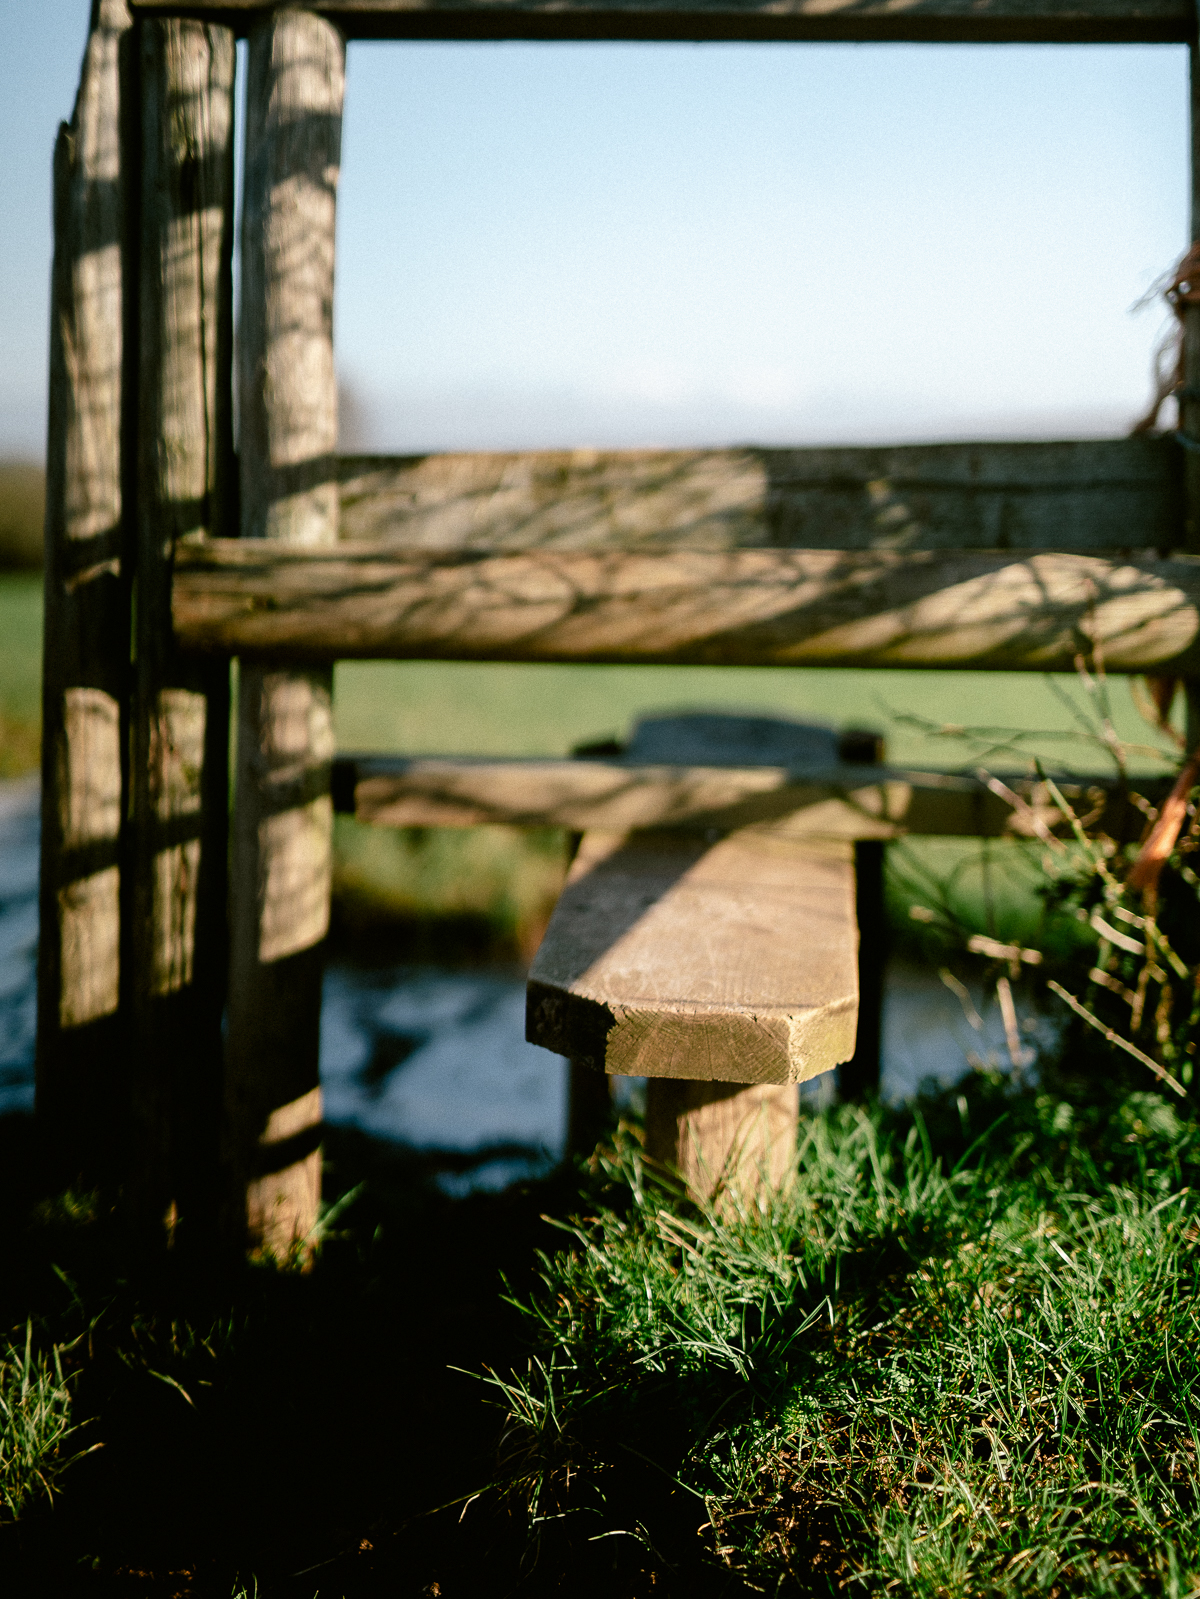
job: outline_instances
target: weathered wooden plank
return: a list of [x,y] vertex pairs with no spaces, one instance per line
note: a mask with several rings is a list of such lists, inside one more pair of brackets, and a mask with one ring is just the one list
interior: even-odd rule
[[[231,895],[231,950],[226,1091],[235,1224],[258,1247],[280,1257],[301,1244],[315,1225],[320,1194],[319,1007],[331,878],[331,677],[328,669],[298,670],[286,657],[275,670],[244,661],[240,675]],[[337,421],[332,329],[335,218],[344,76],[344,43],[334,27],[311,13],[280,11],[258,22],[250,35],[242,254],[242,320],[240,334],[240,477],[243,536],[258,549],[329,544],[337,538],[338,496],[333,458]]]
[[174,645],[170,622],[171,570],[175,541],[190,532],[236,534],[231,413],[234,39],[228,28],[174,21],[144,25],[141,34],[142,183],[141,212],[137,665],[133,723],[130,928],[131,1064],[139,1188],[145,1211],[187,1232],[208,1230],[215,1219],[221,1091],[222,1023],[227,962],[226,892],[229,663],[187,656]]
[[729,549],[747,547],[858,549],[1057,549],[1088,553],[1124,548],[1167,552],[1182,537],[1181,451],[1170,438],[1143,437],[1093,441],[774,449],[575,451],[342,458],[339,462],[342,538],[387,539],[412,549],[484,551]]
[[42,810],[38,990],[37,1111],[71,1177],[77,1169],[110,1176],[119,1170],[126,1125],[121,990],[121,829],[126,797],[126,709],[130,670],[129,570],[122,425],[130,394],[122,378],[127,342],[124,259],[127,243],[127,171],[123,153],[122,84],[129,70],[129,16],[123,0],[99,0],[87,44],[72,120],[60,127],[54,154],[54,262],[52,271],[43,674]]
[[1187,670],[1200,658],[1200,563],[1186,559],[1113,558],[1047,553],[1019,557],[981,553],[779,551],[759,550],[610,555],[542,553],[486,557],[425,555],[374,545],[302,551],[210,540],[180,547],[172,604],[176,632],[189,647],[281,659],[366,657],[768,665],[979,668],[1069,670],[1080,653],[1096,647],[1112,672]]
[[[896,768],[841,765],[802,771],[781,767],[700,767],[642,763],[629,759],[579,760],[374,756],[346,756],[334,760],[335,805],[365,823],[382,826],[453,827],[498,824],[531,828],[560,827],[573,831],[672,828],[699,833],[768,825],[794,836],[883,841],[907,835],[1021,838],[1039,836],[1038,828],[1063,833],[1065,825],[1044,784],[1021,773],[998,773],[1001,782],[1024,802],[1019,810],[975,776]],[[1128,802],[1124,788],[1109,774],[1058,782],[1061,790],[1081,814],[1095,815],[1095,827],[1119,839],[1137,838],[1144,825],[1144,814]],[[1169,778],[1136,780],[1136,791],[1155,804],[1167,794]]]
[[[1182,0],[935,0],[910,0],[898,5],[887,0],[669,0],[537,0],[322,0],[317,10],[337,23],[347,38],[617,39],[899,41],[974,42],[1178,42],[1186,39],[1190,16]],[[263,8],[261,0],[132,0],[136,11],[147,16],[179,12],[245,29]]]
[[585,836],[530,972],[527,994],[527,1038],[608,1073],[747,1083],[795,1083],[827,1071],[853,1053],[858,1002],[852,849],[843,843],[793,840],[756,832],[738,832],[710,846],[693,837],[665,833],[624,835],[593,832]]

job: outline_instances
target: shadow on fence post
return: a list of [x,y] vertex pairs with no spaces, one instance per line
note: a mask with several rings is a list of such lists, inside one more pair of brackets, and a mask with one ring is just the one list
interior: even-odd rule
[[[281,1257],[302,1243],[316,1223],[320,1192],[319,1016],[331,876],[331,669],[263,668],[244,658],[240,668],[231,896],[231,952],[226,1080],[227,1153],[232,1183],[230,1229],[266,1252]],[[344,43],[336,28],[314,14],[282,10],[256,24],[249,45],[239,364],[242,535],[309,546],[331,544],[337,538],[336,399],[332,336],[335,218],[344,82]]]
[[134,98],[121,87],[132,72],[130,18],[123,0],[101,0],[95,5],[72,120],[60,127],[54,154],[54,260],[52,269],[43,672],[42,820],[39,915],[37,1113],[65,1180],[117,1176],[129,1147],[122,996],[121,835],[127,795],[127,713],[130,672],[130,499],[125,471],[130,396],[123,383],[127,334],[127,260],[130,224],[126,133],[121,112]]
[[231,412],[234,38],[229,28],[173,20],[140,25],[141,169],[141,262],[139,292],[137,657],[132,736],[129,972],[133,1127],[138,1143],[137,1200],[144,1219],[187,1237],[212,1232],[216,1218],[223,1012],[227,956],[226,894],[229,684],[228,661],[189,657],[173,643],[170,593],[175,543],[186,534],[233,535],[236,506]]

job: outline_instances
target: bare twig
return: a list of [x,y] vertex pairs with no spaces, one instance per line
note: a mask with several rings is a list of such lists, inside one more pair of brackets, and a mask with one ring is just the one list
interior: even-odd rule
[[1092,1027],[1101,1033],[1107,1042],[1116,1046],[1144,1065],[1179,1096],[1186,1099],[1186,1090],[1176,1079],[1155,1061],[1102,1022],[1076,998],[1055,981],[1051,980],[1048,985],[1069,1007]]
[[1200,774],[1200,748],[1183,767],[1168,797],[1127,878],[1127,886],[1152,894],[1156,891],[1161,868],[1173,850],[1186,817],[1188,797]]

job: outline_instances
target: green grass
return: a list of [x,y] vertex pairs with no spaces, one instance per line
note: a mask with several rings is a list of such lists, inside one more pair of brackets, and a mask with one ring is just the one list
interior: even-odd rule
[[692,1591],[957,1596],[1025,1594],[1187,1594],[1200,1577],[1200,1275],[1197,1129],[1150,1092],[1088,1108],[1054,1096],[977,1088],[899,1118],[848,1108],[806,1122],[793,1185],[773,1204],[721,1212],[691,1207],[643,1170],[636,1145],[608,1164],[612,1198],[566,1228],[562,1249],[543,1258],[541,1289],[521,1302],[531,1345],[521,1372],[491,1377],[506,1412],[501,1484],[547,1568],[568,1571],[586,1542],[627,1551],[612,1558],[614,1582],[633,1569],[693,1568]]
[[39,759],[41,708],[42,585],[40,572],[0,572],[0,777],[11,777],[36,769]]
[[0,1127],[8,1227],[0,1322],[13,1328],[1,1391],[18,1396],[30,1371],[44,1378],[40,1463],[56,1493],[29,1492],[30,1468],[0,1454],[0,1484],[14,1508],[0,1531],[0,1586],[11,1592],[215,1596],[237,1593],[354,1599],[569,1594],[584,1599],[729,1599],[736,1595],[1142,1595],[1184,1599],[1200,1582],[1200,1125],[1191,1101],[1177,1107],[1112,1075],[1081,1084],[1055,1078],[1039,1091],[979,1074],[907,1111],[844,1108],[805,1118],[792,1183],[774,1202],[705,1210],[646,1167],[632,1131],[590,1166],[518,1192],[451,1203],[426,1188],[417,1165],[344,1134],[329,1138],[328,1198],[366,1182],[306,1276],[206,1258],[142,1255],[102,1196],[30,1204],[42,1166],[26,1132]]
[[52,1498],[55,1484],[73,1461],[66,1448],[76,1431],[71,1422],[71,1392],[62,1366],[62,1351],[55,1345],[47,1352],[34,1348],[32,1322],[26,1321],[24,1343],[16,1343],[0,1356],[0,1520],[17,1519],[31,1501],[42,1496]]

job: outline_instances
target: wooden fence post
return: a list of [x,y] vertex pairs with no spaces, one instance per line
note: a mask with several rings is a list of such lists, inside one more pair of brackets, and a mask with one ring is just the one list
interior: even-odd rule
[[122,384],[130,299],[124,266],[130,221],[124,160],[123,81],[130,71],[130,19],[124,0],[95,0],[73,116],[59,131],[54,154],[54,262],[52,270],[43,673],[42,821],[38,993],[37,1110],[67,1173],[111,1174],[120,1169],[127,1132],[121,1005],[121,831],[125,810],[130,659],[128,493],[129,386]]
[[[319,1020],[324,938],[328,928],[331,869],[331,670],[265,668],[243,659],[240,670],[231,897],[231,950],[226,1107],[233,1186],[233,1226],[266,1252],[282,1256],[306,1238],[316,1221],[320,1190]],[[331,543],[337,538],[336,395],[332,339],[335,216],[344,78],[344,41],[333,25],[310,13],[279,10],[254,26],[249,47],[239,360],[241,521],[243,536],[312,546]]]
[[[1190,554],[1200,553],[1200,374],[1200,303],[1188,302],[1183,305],[1183,390],[1179,397],[1179,429],[1187,441],[1183,454],[1184,503],[1184,530],[1183,549]],[[1189,50],[1190,101],[1190,145],[1189,236],[1193,247],[1200,242],[1200,38],[1193,20]],[[1184,683],[1186,698],[1186,739],[1189,750],[1200,744],[1200,679],[1188,678]]]
[[179,1218],[215,1217],[221,1090],[222,1021],[227,959],[226,914],[229,663],[188,657],[173,645],[170,593],[175,540],[189,533],[236,534],[231,381],[234,37],[229,28],[172,20],[144,23],[140,30],[142,151],[138,455],[137,649],[132,748],[131,924],[129,937],[132,1104],[142,1208],[165,1222],[170,1237]]

